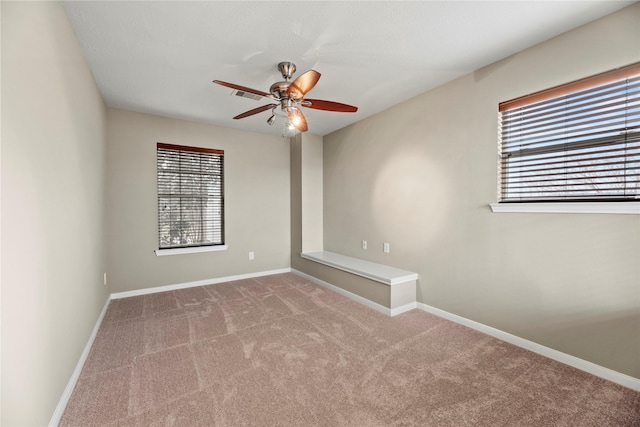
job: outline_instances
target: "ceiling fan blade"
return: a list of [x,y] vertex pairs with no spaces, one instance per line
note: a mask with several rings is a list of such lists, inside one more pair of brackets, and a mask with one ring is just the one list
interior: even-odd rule
[[331,101],[320,100],[314,99],[309,99],[305,98],[301,105],[304,107],[314,109],[329,111],[342,112],[357,112],[358,108],[354,106],[349,105]]
[[268,104],[253,109],[245,112],[234,117],[232,118],[235,119],[240,119],[248,117],[273,108],[278,105],[276,104]]
[[231,83],[218,80],[215,80],[212,82],[223,86],[242,91],[265,97],[270,97],[272,96],[268,93],[264,92],[254,89]]
[[293,99],[300,99],[316,85],[321,75],[320,73],[314,70],[309,70],[297,78],[292,82],[287,90],[287,95]]
[[307,132],[308,128],[306,119],[303,113],[299,109],[295,108],[296,109],[292,109],[288,112],[289,122],[300,132]]

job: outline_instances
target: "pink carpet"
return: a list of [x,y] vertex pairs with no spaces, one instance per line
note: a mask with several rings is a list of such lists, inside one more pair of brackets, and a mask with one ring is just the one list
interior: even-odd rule
[[289,273],[112,301],[71,399],[62,417],[61,426],[475,426],[640,426],[640,393],[628,389],[419,310],[390,318],[293,274]]

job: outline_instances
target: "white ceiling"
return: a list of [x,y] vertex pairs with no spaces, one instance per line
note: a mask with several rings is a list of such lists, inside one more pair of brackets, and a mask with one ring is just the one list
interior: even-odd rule
[[295,77],[312,68],[322,74],[318,84],[307,96],[359,106],[358,113],[341,113],[304,109],[311,134],[324,135],[524,49],[617,10],[635,2],[606,0],[602,1],[384,1],[368,2],[356,1],[306,2],[262,1],[255,2],[237,1],[68,1],[63,3],[106,104],[111,107],[277,135],[282,135],[282,125],[267,126],[268,111],[240,120],[232,120],[233,116],[268,103],[230,95],[233,90],[211,83],[215,78],[267,92],[271,84],[282,79],[276,65],[282,61],[293,61],[297,66]]

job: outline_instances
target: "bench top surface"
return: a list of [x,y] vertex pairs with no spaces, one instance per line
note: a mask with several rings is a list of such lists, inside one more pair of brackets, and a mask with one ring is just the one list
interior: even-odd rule
[[364,277],[382,283],[389,285],[393,285],[418,280],[418,273],[400,269],[386,265],[363,260],[327,251],[316,251],[301,253],[301,257]]

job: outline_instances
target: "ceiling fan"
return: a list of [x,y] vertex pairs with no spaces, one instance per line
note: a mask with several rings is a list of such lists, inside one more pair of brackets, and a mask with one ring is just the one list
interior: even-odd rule
[[299,107],[303,107],[320,110],[340,112],[356,112],[358,107],[331,101],[303,98],[317,83],[321,74],[313,69],[304,73],[291,82],[292,75],[297,71],[295,64],[288,62],[280,62],[277,66],[284,80],[271,85],[268,93],[243,86],[214,79],[214,83],[237,90],[273,99],[270,103],[253,109],[233,117],[233,119],[242,119],[272,109],[272,114],[267,121],[270,126],[276,121],[276,111],[278,107],[288,117],[289,125],[300,132],[306,132],[308,128],[306,118]]

